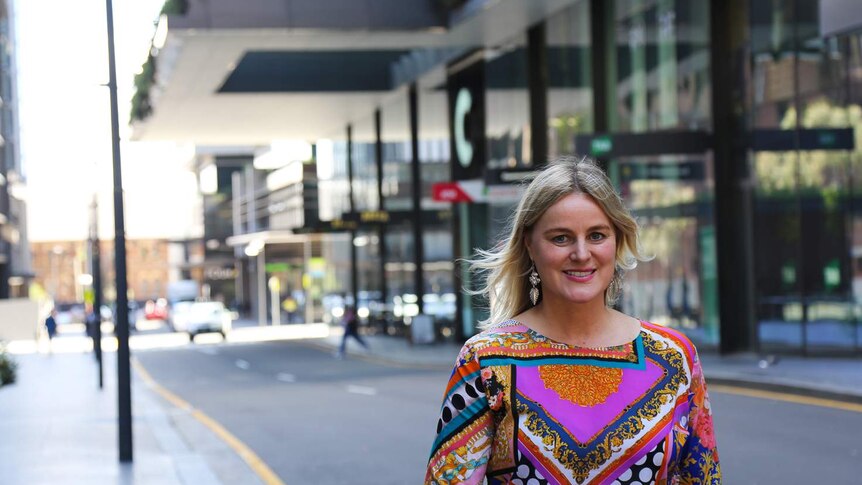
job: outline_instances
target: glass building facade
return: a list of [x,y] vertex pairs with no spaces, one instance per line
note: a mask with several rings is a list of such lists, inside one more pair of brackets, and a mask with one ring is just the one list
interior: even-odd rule
[[[458,36],[443,54],[419,49],[416,58],[430,59],[379,99],[377,106],[317,144],[319,218],[332,230],[324,240],[325,295],[353,295],[368,322],[381,321],[386,332],[400,333],[419,312],[434,316],[440,337],[464,338],[475,332],[484,302],[461,291],[478,283],[459,261],[502,239],[524,183],[550,157],[587,154],[599,160],[641,225],[644,250],[655,257],[628,275],[619,308],[637,317],[683,330],[701,346],[731,351],[862,354],[862,209],[856,192],[862,189],[862,12],[859,7],[839,2],[802,0],[708,2],[701,0],[568,1],[564,8],[505,38]],[[472,201],[446,199],[440,187],[480,187]]]

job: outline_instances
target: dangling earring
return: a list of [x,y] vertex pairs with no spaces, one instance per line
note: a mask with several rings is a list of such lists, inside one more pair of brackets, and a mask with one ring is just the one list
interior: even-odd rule
[[535,268],[535,264],[531,264],[531,268],[529,277],[529,281],[531,285],[529,296],[531,301],[534,306],[536,305],[540,294],[539,286],[538,285],[542,282]]

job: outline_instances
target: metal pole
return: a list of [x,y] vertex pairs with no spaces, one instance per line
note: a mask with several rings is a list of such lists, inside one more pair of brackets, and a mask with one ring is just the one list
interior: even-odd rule
[[111,110],[113,166],[113,194],[114,198],[116,305],[115,331],[118,342],[117,360],[118,381],[119,460],[124,463],[133,461],[133,452],[130,371],[129,334],[125,239],[119,129],[113,19],[112,0],[106,0],[107,30],[109,66],[109,83]]
[[265,247],[261,248],[257,256],[257,276],[258,318],[259,326],[267,326],[267,308],[266,310],[267,286],[265,264]]
[[97,323],[94,329],[94,349],[97,361],[98,371],[99,388],[103,389],[104,384],[102,351],[101,344],[102,335],[101,330],[102,281],[101,279],[100,250],[100,243],[98,235],[98,204],[97,195],[94,193],[91,208],[91,222],[90,233],[91,255],[91,266],[93,297],[93,310],[97,320]]
[[305,291],[305,323],[314,323],[314,310],[312,294],[313,285],[311,283],[312,279],[310,275],[312,252],[311,242],[308,238],[311,236],[307,236],[303,244],[304,273],[308,275],[309,287],[304,289]]
[[424,281],[424,273],[422,265],[425,258],[422,218],[423,214],[421,203],[422,195],[421,172],[419,153],[419,117],[418,92],[417,83],[412,83],[409,88],[408,95],[411,154],[411,162],[412,208],[413,218],[412,225],[414,249],[414,288],[417,296],[418,314],[424,314],[424,296],[425,292]]

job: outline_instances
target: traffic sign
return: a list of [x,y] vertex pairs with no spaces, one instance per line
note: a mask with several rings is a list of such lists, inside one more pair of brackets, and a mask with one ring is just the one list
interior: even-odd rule
[[485,184],[480,180],[465,180],[467,181],[447,182],[443,182],[432,184],[432,196],[434,201],[445,202],[482,202],[487,200]]

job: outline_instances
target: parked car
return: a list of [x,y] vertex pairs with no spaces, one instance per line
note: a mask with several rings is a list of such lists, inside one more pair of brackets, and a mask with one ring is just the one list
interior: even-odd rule
[[[187,332],[192,339],[199,333],[220,333],[224,337],[231,330],[232,322],[232,312],[226,308],[222,302],[211,301],[209,302],[180,302],[173,308],[174,312],[171,318],[173,327],[176,331]],[[181,305],[178,312],[176,306]]]
[[168,317],[168,304],[166,298],[158,298],[156,301],[149,300],[145,303],[144,312],[145,319],[150,320],[166,320]]
[[180,301],[172,304],[168,310],[168,314],[167,323],[171,330],[177,332],[185,332],[187,327],[186,322],[188,312],[195,301]]

